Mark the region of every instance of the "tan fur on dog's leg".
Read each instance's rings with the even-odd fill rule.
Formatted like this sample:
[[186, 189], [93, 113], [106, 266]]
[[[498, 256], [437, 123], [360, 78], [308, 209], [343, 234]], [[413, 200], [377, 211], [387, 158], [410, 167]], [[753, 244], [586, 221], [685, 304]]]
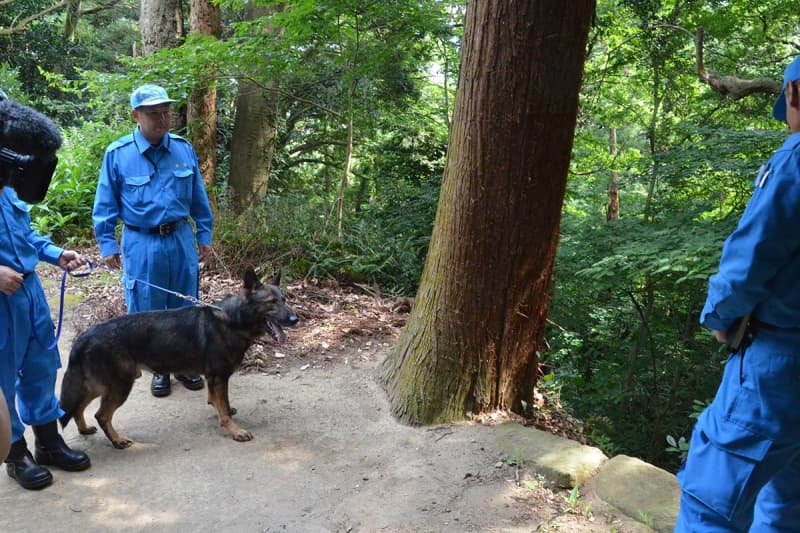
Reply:
[[114, 413], [118, 407], [124, 403], [124, 397], [122, 401], [104, 396], [101, 401], [100, 407], [96, 413], [95, 416], [100, 426], [114, 447], [118, 449], [123, 449], [129, 447], [133, 444], [132, 440], [118, 433], [114, 428], [111, 422]]
[[80, 433], [84, 435], [94, 434], [97, 430], [96, 426], [91, 426], [86, 423], [84, 411], [94, 398], [95, 397], [89, 397], [82, 402], [78, 407], [73, 417]]
[[225, 428], [230, 433], [234, 440], [241, 442], [252, 440], [253, 436], [252, 433], [240, 427], [231, 417], [231, 410], [228, 399], [228, 387], [227, 380], [218, 379], [208, 380], [209, 390], [209, 395], [212, 399], [212, 403], [217, 411], [221, 426]]

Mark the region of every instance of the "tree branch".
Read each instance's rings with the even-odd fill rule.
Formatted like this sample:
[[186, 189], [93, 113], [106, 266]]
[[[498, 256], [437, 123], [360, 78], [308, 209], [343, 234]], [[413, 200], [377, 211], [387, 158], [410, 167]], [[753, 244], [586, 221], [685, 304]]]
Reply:
[[710, 75], [705, 69], [703, 59], [703, 45], [704, 31], [702, 27], [698, 27], [695, 36], [696, 60], [696, 69], [699, 79], [710, 86], [714, 90], [720, 94], [737, 100], [752, 94], [763, 93], [774, 95], [779, 94], [782, 89], [782, 83], [769, 78], [743, 79], [733, 76], [726, 76], [718, 77]]
[[[66, 6], [66, 0], [62, 0], [62, 1], [50, 7], [40, 11], [23, 19], [10, 28], [0, 28], [0, 35], [12, 35], [24, 32], [29, 24], [34, 21], [62, 8]], [[4, 0], [0, 5], [1, 6], [14, 0]]]
[[317, 102], [300, 97], [298, 95], [273, 87], [266, 86], [258, 81], [258, 80], [248, 76], [236, 76], [236, 78], [245, 79], [264, 90], [276, 93], [282, 96], [293, 99], [296, 101], [304, 103], [321, 110], [329, 114], [338, 118], [344, 118], [343, 114], [325, 106], [324, 106]]
[[112, 9], [120, 6], [121, 4], [118, 0], [114, 0], [108, 3], [99, 5], [95, 7], [82, 10], [80, 14], [82, 16], [90, 15], [95, 14], [101, 12], [105, 10]]
[[338, 146], [342, 147], [346, 146], [346, 142], [329, 139], [322, 139], [318, 140], [314, 140], [306, 142], [291, 149], [290, 155], [306, 152], [314, 151], [321, 147], [334, 146]]

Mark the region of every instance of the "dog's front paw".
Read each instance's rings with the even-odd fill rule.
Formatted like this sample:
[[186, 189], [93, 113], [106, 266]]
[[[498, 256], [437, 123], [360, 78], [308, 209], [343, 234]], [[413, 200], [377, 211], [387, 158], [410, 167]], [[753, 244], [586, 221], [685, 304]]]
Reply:
[[89, 435], [93, 434], [97, 432], [97, 428], [94, 426], [85, 426], [87, 427], [79, 428], [79, 433], [83, 435]]
[[126, 437], [121, 437], [116, 440], [112, 440], [112, 443], [115, 449], [125, 449], [131, 446], [134, 442], [130, 439]]
[[253, 439], [253, 435], [250, 431], [241, 429], [232, 435], [234, 439], [239, 442], [244, 442], [249, 441]]

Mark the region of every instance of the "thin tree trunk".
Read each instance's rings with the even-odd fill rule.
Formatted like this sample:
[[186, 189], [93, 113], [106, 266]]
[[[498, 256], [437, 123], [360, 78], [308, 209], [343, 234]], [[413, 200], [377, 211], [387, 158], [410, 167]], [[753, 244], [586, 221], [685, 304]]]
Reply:
[[64, 35], [67, 40], [71, 42], [75, 42], [77, 35], [77, 28], [80, 16], [81, 0], [67, 0], [65, 18]]
[[[607, 208], [607, 221], [619, 220], [619, 177], [616, 171], [612, 169], [610, 178], [608, 192], [609, 200]], [[612, 127], [609, 132], [609, 146], [612, 159], [615, 160], [617, 155], [617, 129]]]
[[648, 127], [648, 137], [650, 150], [652, 161], [651, 174], [644, 209], [644, 220], [648, 221], [652, 220], [652, 205], [657, 183], [659, 176], [659, 172], [658, 161], [656, 155], [657, 150], [656, 129], [661, 100], [661, 95], [659, 90], [660, 78], [660, 71], [657, 60], [653, 59], [653, 105], [650, 123]]
[[352, 83], [348, 96], [347, 142], [345, 162], [339, 189], [337, 201], [337, 235], [340, 240], [343, 236], [343, 221], [344, 199], [344, 194], [349, 182], [349, 175], [351, 167], [353, 147], [353, 93], [355, 89], [355, 85], [356, 84]]
[[[199, 166], [206, 186], [213, 211], [216, 211], [216, 195], [212, 193], [216, 178], [216, 125], [217, 119], [216, 96], [216, 65], [208, 64], [204, 71], [200, 87], [191, 93], [188, 100], [187, 115], [192, 142], [198, 157]], [[191, 0], [190, 23], [191, 31], [219, 39], [221, 28], [221, 19], [220, 8], [207, 0]]]

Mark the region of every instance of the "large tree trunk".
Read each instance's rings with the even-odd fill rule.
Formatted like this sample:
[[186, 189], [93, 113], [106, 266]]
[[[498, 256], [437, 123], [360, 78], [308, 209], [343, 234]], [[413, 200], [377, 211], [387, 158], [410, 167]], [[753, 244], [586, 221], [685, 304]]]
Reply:
[[[255, 83], [242, 79], [239, 84], [236, 100], [236, 111], [231, 144], [231, 157], [229, 183], [233, 196], [233, 207], [239, 212], [259, 203], [267, 193], [275, 140], [277, 133], [275, 125], [276, 120], [272, 94]], [[282, 9], [281, 5], [269, 8], [256, 7], [250, 4], [245, 11], [245, 19], [250, 20], [263, 16], [270, 15]], [[270, 28], [269, 31], [279, 33], [281, 28]]]
[[560, 217], [573, 138], [588, 28], [595, 9], [595, 0], [576, 0], [569, 2], [496, 0], [468, 2], [461, 70], [447, 160], [434, 230], [419, 290], [410, 319], [396, 347], [383, 363], [383, 378], [395, 416], [406, 423], [419, 424], [459, 420], [471, 414], [492, 409], [521, 409], [521, 401], [530, 402], [537, 377], [539, 347], [543, 337], [554, 257], [558, 241]]
[[[140, 18], [139, 22], [142, 45], [141, 54], [146, 55], [153, 54], [163, 48], [173, 48], [179, 46], [183, 39], [183, 21], [181, 0], [141, 0], [140, 7]], [[185, 133], [187, 123], [185, 106], [174, 104], [171, 111], [171, 129], [176, 132]]]
[[140, 9], [140, 21], [139, 19], [143, 55], [150, 55], [163, 48], [172, 48], [178, 46], [182, 38], [181, 9], [181, 0], [141, 0]]
[[[215, 174], [216, 166], [216, 123], [217, 119], [216, 98], [216, 67], [208, 64], [204, 73], [205, 77], [201, 81], [201, 87], [191, 93], [189, 97], [187, 109], [187, 118], [190, 128], [191, 139], [199, 160], [199, 166], [207, 189], [211, 192], [216, 180]], [[208, 0], [191, 0], [190, 10], [190, 31], [214, 37], [219, 39], [221, 28], [221, 16], [219, 6], [214, 5]], [[212, 210], [216, 211], [216, 198], [214, 194], [209, 194]]]

